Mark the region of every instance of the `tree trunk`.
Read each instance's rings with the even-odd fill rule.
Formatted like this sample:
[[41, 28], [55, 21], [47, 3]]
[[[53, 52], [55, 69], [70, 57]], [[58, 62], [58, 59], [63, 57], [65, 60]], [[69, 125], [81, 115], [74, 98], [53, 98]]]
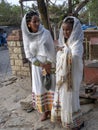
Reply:
[[75, 11], [73, 12], [74, 16], [78, 16], [79, 11], [90, 1], [93, 1], [91, 0], [85, 0], [81, 2], [80, 2], [77, 6]]
[[50, 29], [49, 26], [49, 22], [48, 17], [46, 4], [45, 4], [44, 0], [37, 0], [37, 3], [38, 7], [41, 17], [43, 23], [45, 27], [45, 28]]
[[72, 0], [68, 0], [68, 14], [72, 14]]

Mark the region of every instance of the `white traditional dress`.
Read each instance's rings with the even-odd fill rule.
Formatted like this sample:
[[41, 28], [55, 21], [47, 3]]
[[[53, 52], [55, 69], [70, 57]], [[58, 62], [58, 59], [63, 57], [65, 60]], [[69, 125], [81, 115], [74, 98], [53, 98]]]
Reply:
[[55, 87], [55, 76], [56, 75], [52, 74], [52, 80], [51, 89], [49, 91], [43, 86], [42, 81], [42, 68], [34, 65], [33, 63], [37, 60], [38, 60], [43, 63], [47, 62], [48, 61], [52, 63], [52, 67], [54, 67], [55, 63], [55, 51], [53, 41], [50, 32], [47, 30], [40, 24], [38, 32], [34, 33], [29, 31], [26, 22], [26, 15], [25, 15], [22, 21], [22, 29], [23, 41], [24, 49], [26, 57], [32, 64], [32, 89], [33, 103], [33, 107], [39, 111], [40, 113], [48, 111], [51, 111], [52, 106], [53, 102], [54, 93]]
[[74, 22], [73, 29], [69, 38], [67, 41], [67, 45], [64, 41], [64, 39], [62, 27], [61, 27], [60, 31], [59, 40], [59, 46], [64, 46], [63, 50], [62, 51], [58, 51], [57, 54], [56, 73], [56, 88], [55, 92], [53, 105], [51, 113], [51, 121], [54, 122], [58, 121], [62, 123], [63, 127], [70, 128], [78, 127], [79, 126], [83, 123], [81, 110], [80, 107], [79, 95], [80, 85], [82, 80], [83, 72], [83, 63], [82, 59], [83, 51], [83, 33], [81, 27], [81, 25], [78, 19], [74, 17], [70, 16], [64, 19], [64, 21], [69, 17], [74, 19]]

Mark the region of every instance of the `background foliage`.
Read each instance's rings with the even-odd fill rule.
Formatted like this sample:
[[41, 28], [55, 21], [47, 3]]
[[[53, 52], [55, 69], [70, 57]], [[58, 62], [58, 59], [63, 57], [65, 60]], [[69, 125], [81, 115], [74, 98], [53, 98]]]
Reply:
[[[63, 4], [58, 5], [54, 3], [49, 2], [47, 7], [48, 9], [48, 13], [49, 21], [52, 25], [53, 24], [59, 25], [62, 20], [66, 14], [67, 12], [71, 13], [70, 11], [74, 12], [77, 6], [78, 5], [84, 0], [65, 0], [65, 1], [61, 3]], [[2, 2], [0, 4], [0, 25], [15, 26], [20, 26], [22, 16], [21, 15], [21, 8], [20, 6], [12, 5], [8, 3], [6, 3], [2, 0]], [[89, 2], [79, 11], [78, 15], [80, 19], [83, 22], [81, 23], [85, 23], [88, 24], [90, 19], [91, 24], [95, 24], [98, 25], [98, 10], [97, 12], [98, 4], [98, 0], [89, 0]], [[38, 1], [40, 0], [36, 0], [36, 5], [33, 1], [32, 8], [33, 9], [39, 10], [40, 7], [37, 7], [37, 1]], [[29, 9], [31, 8], [24, 8], [24, 13]], [[72, 3], [67, 3], [70, 1], [72, 1]], [[40, 1], [44, 2], [44, 0], [42, 0]], [[70, 7], [69, 9], [69, 5], [71, 5]]]

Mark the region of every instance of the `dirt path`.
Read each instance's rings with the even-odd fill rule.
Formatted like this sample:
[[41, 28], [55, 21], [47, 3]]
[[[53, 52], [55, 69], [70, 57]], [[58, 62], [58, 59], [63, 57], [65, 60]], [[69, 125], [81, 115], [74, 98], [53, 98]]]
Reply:
[[[63, 128], [60, 125], [51, 123], [50, 120], [43, 122], [40, 121], [40, 114], [36, 111], [35, 110], [29, 113], [26, 112], [28, 111], [22, 110], [20, 103], [20, 100], [25, 98], [29, 95], [31, 94], [31, 83], [29, 78], [21, 77], [16, 77], [12, 75], [11, 74], [11, 70], [9, 65], [9, 67], [5, 64], [9, 62], [8, 60], [9, 58], [8, 56], [7, 58], [8, 50], [4, 50], [6, 51], [0, 51], [0, 130], [67, 130]], [[98, 104], [95, 105], [91, 104], [89, 105], [83, 106], [83, 105], [81, 106], [84, 114], [85, 123], [85, 127], [82, 129], [80, 130], [98, 130]], [[7, 71], [3, 70], [7, 67]], [[1, 55], [5, 57], [3, 57], [1, 59]]]

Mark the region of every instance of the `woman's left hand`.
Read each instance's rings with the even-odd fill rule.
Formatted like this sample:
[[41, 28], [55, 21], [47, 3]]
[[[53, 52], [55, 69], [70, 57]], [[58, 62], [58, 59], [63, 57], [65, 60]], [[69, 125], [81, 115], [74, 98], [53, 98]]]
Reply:
[[56, 51], [62, 51], [63, 50], [64, 46], [62, 47], [56, 46]]
[[46, 64], [42, 64], [42, 68], [46, 70], [46, 72], [50, 74], [51, 70], [51, 63], [44, 63]]

